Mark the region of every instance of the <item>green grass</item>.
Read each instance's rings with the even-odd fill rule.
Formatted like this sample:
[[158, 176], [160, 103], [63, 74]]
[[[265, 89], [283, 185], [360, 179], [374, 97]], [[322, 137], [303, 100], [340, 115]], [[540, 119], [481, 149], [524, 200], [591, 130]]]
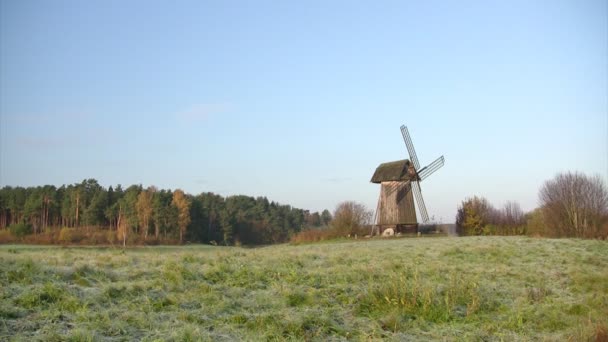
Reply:
[[0, 246], [0, 340], [59, 341], [125, 341], [129, 340], [160, 341], [238, 340], [450, 340], [587, 340], [606, 330], [608, 313], [608, 243], [603, 241], [564, 239], [536, 239], [521, 237], [483, 237], [447, 238], [413, 238], [299, 245], [283, 245], [252, 249], [208, 246], [162, 247], [123, 249]]

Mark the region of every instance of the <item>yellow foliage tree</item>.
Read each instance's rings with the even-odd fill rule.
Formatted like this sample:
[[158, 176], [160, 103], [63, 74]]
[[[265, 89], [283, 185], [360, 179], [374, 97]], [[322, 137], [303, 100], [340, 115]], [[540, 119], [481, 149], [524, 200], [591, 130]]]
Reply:
[[120, 240], [121, 238], [124, 246], [122, 247], [126, 246], [126, 242], [129, 229], [128, 225], [125, 219], [125, 215], [124, 214], [122, 205], [120, 205], [119, 208], [117, 223], [117, 234]]
[[177, 222], [179, 229], [180, 243], [183, 243], [183, 238], [185, 234], [191, 219], [190, 216], [190, 208], [191, 204], [190, 201], [181, 189], [176, 189], [173, 194], [172, 204], [177, 210]]
[[149, 227], [149, 223], [153, 213], [152, 198], [154, 190], [155, 189], [151, 188], [143, 191], [138, 195], [136, 206], [137, 215], [139, 220], [141, 234], [145, 241], [147, 238]]
[[491, 222], [492, 215], [495, 215], [495, 210], [485, 198], [475, 196], [462, 202], [458, 209], [456, 220], [456, 224], [460, 234], [467, 235], [480, 235], [484, 233], [484, 229], [487, 224]]

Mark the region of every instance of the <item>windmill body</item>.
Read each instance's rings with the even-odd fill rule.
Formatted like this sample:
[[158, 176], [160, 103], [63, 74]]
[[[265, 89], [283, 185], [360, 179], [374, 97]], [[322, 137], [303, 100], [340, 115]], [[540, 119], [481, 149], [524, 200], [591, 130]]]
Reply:
[[420, 168], [416, 154], [408, 132], [406, 126], [401, 126], [402, 135], [410, 158], [381, 164], [376, 169], [370, 182], [381, 184], [380, 193], [371, 235], [376, 233], [380, 234], [389, 228], [396, 232], [417, 232], [418, 222], [414, 203], [416, 202], [422, 222], [425, 223], [429, 220], [425, 205], [423, 200], [419, 183], [435, 171], [442, 167], [444, 163], [444, 156], [440, 157], [424, 168]]
[[392, 228], [398, 230], [402, 230], [406, 227], [415, 228], [417, 224], [416, 211], [415, 211], [413, 194], [411, 190], [411, 182], [412, 176], [408, 172], [411, 162], [406, 159], [382, 164], [378, 166], [371, 180], [372, 183], [381, 184], [379, 203], [376, 215], [376, 224], [381, 226], [383, 230], [388, 228]]

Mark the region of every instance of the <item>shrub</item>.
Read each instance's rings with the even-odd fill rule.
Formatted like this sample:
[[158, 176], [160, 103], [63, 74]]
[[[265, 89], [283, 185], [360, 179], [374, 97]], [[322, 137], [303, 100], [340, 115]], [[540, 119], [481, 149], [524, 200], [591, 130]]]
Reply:
[[72, 231], [73, 229], [66, 227], [65, 227], [60, 230], [59, 239], [58, 239], [60, 243], [70, 243], [71, 241], [72, 235]]
[[488, 236], [491, 235], [497, 235], [499, 230], [499, 229], [496, 225], [492, 224], [486, 224], [482, 229], [482, 235]]
[[321, 241], [333, 239], [339, 236], [334, 230], [330, 229], [311, 229], [309, 230], [302, 231], [292, 236], [291, 241], [292, 244], [308, 243]]
[[32, 233], [32, 226], [28, 224], [22, 223], [17, 223], [19, 224], [14, 224], [9, 226], [8, 228], [10, 232], [14, 237], [18, 238], [22, 238], [27, 235]]
[[13, 235], [11, 234], [9, 230], [1, 230], [0, 233], [0, 244], [7, 243], [11, 243], [15, 241], [15, 239]]
[[419, 232], [422, 234], [431, 234], [440, 233], [440, 230], [438, 225], [436, 224], [420, 224], [418, 228], [418, 232]]
[[113, 245], [116, 243], [117, 239], [116, 232], [112, 230], [108, 230], [107, 232], [106, 230], [106, 240], [107, 240], [109, 244]]
[[59, 237], [58, 239], [60, 243], [66, 244], [71, 243], [78, 243], [85, 239], [86, 238], [84, 234], [79, 230], [75, 228], [71, 228], [65, 227], [60, 230]]
[[112, 235], [113, 234], [108, 234], [105, 230], [101, 230], [97, 229], [99, 230], [94, 230], [88, 233], [87, 239], [84, 241], [86, 244], [97, 245], [105, 245], [109, 243], [108, 237]]
[[29, 235], [25, 236], [22, 240], [22, 242], [29, 244], [51, 244], [55, 243], [55, 236], [54, 232], [50, 231], [45, 232], [33, 235]]

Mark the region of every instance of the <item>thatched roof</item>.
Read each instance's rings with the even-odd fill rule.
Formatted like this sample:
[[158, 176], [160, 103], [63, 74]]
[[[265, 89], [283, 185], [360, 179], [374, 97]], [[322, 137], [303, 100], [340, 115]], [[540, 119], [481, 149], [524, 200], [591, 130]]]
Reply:
[[387, 181], [406, 181], [410, 179], [410, 177], [407, 172], [410, 162], [407, 158], [403, 160], [395, 161], [381, 164], [378, 166], [371, 180], [372, 183], [379, 183]]

